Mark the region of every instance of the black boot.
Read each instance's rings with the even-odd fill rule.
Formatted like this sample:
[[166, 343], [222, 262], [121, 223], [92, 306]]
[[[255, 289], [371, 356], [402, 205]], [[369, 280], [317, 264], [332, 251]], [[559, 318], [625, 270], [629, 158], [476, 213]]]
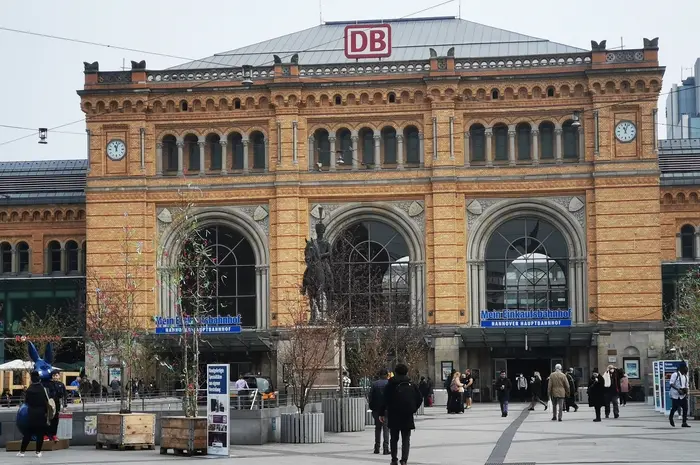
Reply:
[[684, 422], [682, 423], [682, 427], [686, 428], [690, 428], [691, 427], [688, 423]]
[[389, 447], [384, 447], [383, 451], [383, 455], [390, 455], [391, 453]]
[[672, 414], [669, 418], [669, 422], [672, 427], [675, 427], [675, 423], [673, 419], [673, 415]]
[[380, 452], [380, 448], [379, 444], [375, 444], [373, 453], [375, 454], [379, 454]]

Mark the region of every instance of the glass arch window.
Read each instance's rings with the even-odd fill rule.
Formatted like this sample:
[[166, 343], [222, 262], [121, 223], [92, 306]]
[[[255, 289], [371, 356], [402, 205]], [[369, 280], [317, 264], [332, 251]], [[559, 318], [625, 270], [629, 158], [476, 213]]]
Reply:
[[187, 260], [182, 261], [184, 266], [183, 273], [185, 277], [180, 284], [180, 292], [184, 309], [191, 309], [197, 302], [193, 296], [198, 289], [205, 294], [204, 303], [211, 316], [231, 316], [240, 315], [243, 327], [256, 327], [256, 303], [257, 299], [256, 284], [256, 263], [254, 251], [248, 240], [239, 231], [220, 225], [200, 229], [197, 233], [200, 245], [196, 248], [187, 245], [181, 253], [188, 254], [203, 247], [206, 252], [202, 263], [196, 262], [202, 269], [187, 268]]
[[409, 249], [404, 237], [394, 228], [382, 222], [369, 220], [357, 223], [349, 227], [333, 242], [332, 253], [335, 308], [347, 309], [349, 320], [356, 326], [393, 323], [400, 324], [410, 324], [410, 304]]
[[488, 310], [504, 310], [565, 309], [569, 309], [568, 284], [568, 246], [563, 234], [550, 223], [545, 220], [534, 217], [521, 217], [504, 222], [490, 237], [486, 250], [486, 303]]
[[681, 258], [686, 259], [694, 259], [695, 255], [695, 228], [691, 225], [685, 225], [680, 229], [681, 249]]
[[4, 243], [0, 243], [0, 273], [13, 273], [12, 262], [13, 252], [11, 244], [6, 242], [2, 242]]

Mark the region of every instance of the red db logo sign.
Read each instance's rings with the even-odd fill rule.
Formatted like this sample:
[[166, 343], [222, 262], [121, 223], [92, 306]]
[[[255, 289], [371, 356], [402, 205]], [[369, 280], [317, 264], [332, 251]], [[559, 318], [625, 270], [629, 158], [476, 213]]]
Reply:
[[375, 24], [373, 25], [348, 25], [345, 29], [345, 56], [350, 59], [369, 58], [376, 58], [389, 57], [391, 54], [391, 28], [389, 24]]

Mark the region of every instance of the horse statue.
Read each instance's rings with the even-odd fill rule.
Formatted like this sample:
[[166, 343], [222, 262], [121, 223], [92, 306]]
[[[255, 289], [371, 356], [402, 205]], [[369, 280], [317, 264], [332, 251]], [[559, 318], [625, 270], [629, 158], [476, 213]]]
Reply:
[[307, 240], [304, 253], [305, 256], [306, 268], [303, 275], [301, 294], [308, 296], [310, 303], [311, 321], [314, 322], [322, 321], [325, 317], [327, 311], [329, 291], [332, 287], [332, 274], [330, 264], [330, 246], [327, 240], [324, 239], [325, 227], [321, 221], [316, 226], [317, 239]]
[[[53, 349], [51, 343], [48, 343], [45, 352], [43, 360], [40, 356], [33, 342], [27, 341], [29, 355], [34, 363], [34, 370], [38, 373], [42, 383], [45, 385], [51, 381], [52, 373], [56, 370], [51, 364], [53, 361]], [[28, 423], [28, 408], [26, 404], [22, 404], [17, 413], [16, 422], [17, 427], [23, 435]]]

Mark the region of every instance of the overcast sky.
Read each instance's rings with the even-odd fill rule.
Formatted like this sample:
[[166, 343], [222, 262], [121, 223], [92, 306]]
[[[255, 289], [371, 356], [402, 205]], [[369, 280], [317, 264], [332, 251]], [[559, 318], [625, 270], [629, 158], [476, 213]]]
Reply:
[[[0, 0], [0, 26], [196, 59], [300, 30], [319, 24], [319, 0], [197, 0], [122, 0], [114, 1], [78, 0], [45, 1], [33, 0]], [[667, 67], [662, 92], [668, 92], [670, 85], [689, 75], [689, 69], [700, 54], [697, 28], [700, 17], [700, 0], [660, 2], [656, 0], [611, 1], [507, 0], [493, 2], [461, 0], [461, 18], [590, 50], [590, 40], [608, 40], [608, 48], [619, 46], [621, 36], [626, 48], [642, 48], [642, 38], [660, 37], [660, 63]], [[76, 91], [84, 86], [83, 61], [99, 61], [101, 70], [118, 70], [124, 61], [147, 59], [148, 69], [162, 69], [186, 61], [69, 42], [0, 31], [0, 50], [3, 62], [0, 77], [3, 99], [0, 124], [32, 128], [57, 126], [83, 118]], [[36, 135], [8, 144], [4, 142], [32, 133], [28, 131], [0, 128], [0, 161], [85, 158], [84, 122], [61, 129], [81, 134], [50, 133], [48, 145], [38, 145]], [[402, 17], [436, 4], [442, 0], [323, 0], [323, 20], [346, 20]], [[456, 1], [421, 13], [417, 16], [457, 15], [459, 6]], [[661, 105], [660, 118], [663, 123], [664, 109]]]

